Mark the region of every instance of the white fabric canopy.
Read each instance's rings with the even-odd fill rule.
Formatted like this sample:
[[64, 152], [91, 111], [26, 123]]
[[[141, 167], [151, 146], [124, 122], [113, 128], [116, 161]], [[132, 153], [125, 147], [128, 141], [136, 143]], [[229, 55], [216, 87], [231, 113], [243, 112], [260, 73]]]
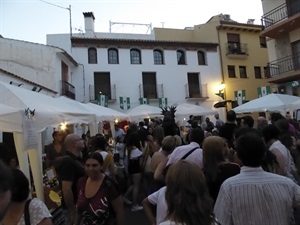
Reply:
[[177, 105], [175, 115], [177, 117], [187, 117], [190, 115], [197, 115], [201, 116], [206, 115], [212, 115], [217, 113], [217, 111], [211, 109], [203, 106], [195, 105], [187, 103], [182, 103]]
[[294, 110], [298, 108], [299, 108], [299, 104], [295, 103], [300, 100], [300, 98], [296, 96], [289, 95], [283, 94], [276, 94], [272, 93], [272, 94], [267, 95], [250, 101], [232, 109], [237, 113], [247, 113], [256, 112], [277, 111], [285, 111], [283, 112]]
[[144, 105], [140, 105], [128, 111], [127, 112], [127, 113], [130, 117], [132, 120], [139, 119], [155, 117], [163, 117], [162, 113], [162, 109], [158, 107], [148, 105], [142, 104]]

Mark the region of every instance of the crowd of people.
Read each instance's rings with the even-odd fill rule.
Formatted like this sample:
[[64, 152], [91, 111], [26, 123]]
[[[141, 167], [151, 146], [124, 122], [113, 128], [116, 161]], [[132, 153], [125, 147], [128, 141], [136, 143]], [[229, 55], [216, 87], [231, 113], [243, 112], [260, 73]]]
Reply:
[[[300, 163], [300, 130], [298, 124], [288, 116], [284, 116], [279, 113], [272, 113], [269, 121], [264, 117], [260, 117], [256, 120], [249, 115], [238, 118], [233, 110], [227, 112], [225, 123], [215, 114], [215, 125], [208, 116], [201, 123], [191, 115], [186, 125], [188, 131], [187, 138], [183, 137], [172, 116], [166, 117], [162, 120], [144, 121], [137, 123], [130, 123], [126, 132], [116, 124], [114, 128], [114, 146], [110, 146], [105, 135], [100, 134], [87, 138], [73, 133], [67, 134], [57, 131], [53, 133], [53, 143], [46, 147], [46, 167], [54, 167], [58, 176], [62, 195], [62, 206], [66, 225], [90, 225], [94, 224], [111, 225], [123, 225], [127, 222], [123, 211], [127, 204], [133, 212], [143, 210], [151, 225], [221, 225], [295, 225], [300, 224], [300, 181], [299, 177]], [[37, 199], [31, 199], [29, 195], [29, 181], [23, 173], [13, 166], [11, 159], [5, 154], [0, 155], [4, 163], [0, 162], [0, 221], [3, 225], [24, 224], [29, 210], [31, 224], [47, 225], [52, 224], [51, 215], [44, 203]]]

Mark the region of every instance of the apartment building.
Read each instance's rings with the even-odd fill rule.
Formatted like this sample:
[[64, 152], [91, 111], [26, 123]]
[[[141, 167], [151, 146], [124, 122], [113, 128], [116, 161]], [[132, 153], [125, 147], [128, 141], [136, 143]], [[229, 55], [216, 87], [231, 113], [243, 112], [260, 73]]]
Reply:
[[271, 0], [262, 0], [263, 14], [262, 21], [264, 29], [261, 33], [262, 36], [266, 37], [269, 59], [267, 66], [268, 70], [268, 81], [278, 93], [294, 95], [299, 96], [300, 92], [299, 84], [300, 78], [300, 0], [279, 0], [275, 1]]
[[[198, 41], [200, 42], [209, 40], [219, 44], [218, 50], [220, 59], [220, 64], [222, 76], [222, 84], [215, 93], [225, 100], [223, 102], [221, 98], [217, 106], [220, 107], [224, 106], [228, 109], [232, 108], [245, 102], [266, 94], [272, 91], [266, 78], [268, 75], [267, 71], [268, 55], [266, 42], [265, 38], [260, 36], [263, 26], [254, 24], [254, 20], [250, 19], [244, 23], [237, 22], [231, 19], [230, 15], [226, 15], [221, 14], [211, 17], [206, 23], [186, 28], [183, 30], [174, 29], [154, 28], [155, 40], [171, 40], [175, 41], [181, 39], [188, 41]], [[220, 66], [216, 64], [214, 66]]]

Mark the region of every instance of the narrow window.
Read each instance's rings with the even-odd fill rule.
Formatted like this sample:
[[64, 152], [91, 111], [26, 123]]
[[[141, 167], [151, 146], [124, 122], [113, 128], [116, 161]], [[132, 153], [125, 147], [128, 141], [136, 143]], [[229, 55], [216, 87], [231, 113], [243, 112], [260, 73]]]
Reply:
[[260, 43], [260, 47], [263, 48], [267, 48], [266, 37], [261, 36], [259, 37]]
[[201, 96], [200, 86], [199, 81], [199, 73], [188, 73], [187, 76], [188, 80], [188, 84], [189, 98], [200, 98]]
[[206, 57], [204, 52], [203, 51], [199, 51], [197, 52], [198, 60], [198, 65], [206, 65]]
[[106, 72], [95, 72], [94, 75], [94, 89], [95, 99], [97, 99], [100, 94], [108, 96], [108, 99], [111, 99], [111, 88], [110, 73]]
[[130, 52], [130, 56], [131, 64], [141, 64], [141, 51], [138, 49], [131, 49]]
[[261, 67], [256, 66], [254, 67], [255, 77], [257, 79], [261, 79], [262, 77], [261, 71]]
[[239, 66], [240, 78], [247, 78], [246, 66]]
[[118, 50], [114, 48], [109, 48], [108, 51], [108, 63], [111, 64], [119, 64]]
[[153, 99], [157, 99], [157, 92], [156, 77], [156, 73], [150, 72], [144, 72], [142, 73], [143, 85], [143, 90], [144, 98]]
[[96, 48], [92, 48], [94, 47], [88, 49], [88, 63], [91, 64], [97, 64], [97, 52]]
[[154, 63], [154, 64], [159, 65], [160, 65], [164, 64], [163, 53], [161, 50], [156, 49], [153, 51]]
[[235, 70], [235, 66], [229, 65], [228, 66], [228, 77], [231, 78], [235, 78], [236, 76]]
[[185, 55], [184, 51], [180, 50], [177, 50], [177, 61], [178, 65], [185, 65], [186, 64]]

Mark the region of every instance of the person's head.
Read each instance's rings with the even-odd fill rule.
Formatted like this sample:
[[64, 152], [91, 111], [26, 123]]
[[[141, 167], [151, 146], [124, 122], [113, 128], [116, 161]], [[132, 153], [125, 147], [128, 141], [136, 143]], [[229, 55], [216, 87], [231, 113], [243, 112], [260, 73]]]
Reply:
[[202, 130], [205, 131], [207, 128], [207, 123], [206, 122], [202, 122], [201, 125], [200, 125]]
[[191, 142], [195, 142], [199, 144], [200, 145], [201, 145], [204, 139], [204, 132], [201, 128], [197, 127], [198, 128], [192, 128], [189, 135], [189, 141]]
[[262, 129], [262, 133], [263, 139], [265, 142], [266, 143], [267, 143], [271, 140], [273, 139], [276, 140], [278, 139], [280, 134], [280, 130], [274, 125], [272, 124], [270, 124], [268, 125]]
[[266, 118], [262, 116], [260, 116], [259, 118], [258, 116], [257, 123], [257, 129], [261, 130], [262, 129], [269, 124], [268, 123], [268, 122]]
[[139, 127], [144, 127], [145, 123], [142, 121], [139, 122]]
[[168, 153], [170, 153], [174, 150], [176, 142], [176, 138], [170, 135], [165, 137], [164, 138], [162, 142], [162, 150]]
[[210, 136], [204, 139], [202, 147], [203, 151], [203, 161], [204, 167], [209, 165], [210, 164], [214, 164], [215, 166], [220, 162], [226, 161], [225, 160], [225, 156], [227, 149], [227, 145], [225, 141], [222, 137], [216, 136]]
[[89, 154], [88, 154], [84, 161], [86, 174], [92, 179], [96, 179], [100, 176], [102, 171], [103, 159], [102, 155], [98, 152], [93, 152]]
[[254, 120], [253, 117], [252, 117], [248, 115], [247, 116], [243, 116], [241, 119], [241, 127], [244, 127], [253, 128], [254, 124]]
[[266, 154], [266, 148], [264, 143], [261, 137], [256, 133], [252, 132], [249, 132], [245, 134], [240, 136], [236, 141], [236, 150], [238, 158], [239, 158], [244, 166], [254, 167], [258, 167], [261, 166]]
[[180, 161], [170, 166], [166, 176], [166, 190], [165, 197], [168, 208], [168, 218], [170, 218], [176, 222], [184, 224], [196, 224], [198, 225], [211, 224], [211, 217], [213, 206], [212, 200], [207, 189], [205, 179], [201, 169], [192, 163], [185, 160], [180, 160]]
[[228, 122], [235, 122], [236, 118], [236, 114], [234, 110], [229, 110], [227, 113], [226, 118]]
[[210, 118], [208, 117], [207, 116], [205, 120], [207, 123], [210, 122]]
[[194, 120], [194, 116], [192, 115], [190, 115], [189, 118], [189, 120]]
[[95, 150], [106, 150], [107, 144], [107, 142], [104, 136], [97, 136], [93, 138], [92, 143], [92, 148]]
[[67, 135], [64, 141], [64, 143], [66, 147], [67, 151], [69, 151], [78, 156], [84, 148], [85, 147], [84, 142], [84, 141], [79, 135], [72, 133]]
[[55, 131], [52, 133], [52, 137], [54, 141], [61, 142], [63, 141], [66, 135], [65, 136], [65, 132], [61, 131]]
[[12, 191], [11, 200], [13, 202], [22, 202], [26, 200], [29, 196], [30, 190], [29, 185], [29, 181], [28, 179], [21, 170], [17, 169], [13, 169], [12, 171], [13, 181]]
[[178, 135], [177, 135], [172, 136], [176, 139], [175, 143], [175, 147], [181, 146], [182, 144], [182, 140], [180, 136]]
[[283, 118], [284, 119], [280, 119], [275, 122], [274, 125], [278, 128], [281, 133], [289, 133], [289, 123], [287, 119]]
[[274, 124], [275, 124], [276, 121], [280, 119], [283, 119], [285, 117], [278, 112], [275, 112], [271, 114], [271, 123]]
[[218, 121], [219, 117], [219, 114], [215, 114], [214, 116], [216, 120], [217, 119]]
[[12, 177], [12, 173], [10, 169], [4, 162], [0, 160], [0, 221], [2, 220], [8, 208], [9, 204], [11, 201], [11, 192], [13, 180]]
[[118, 131], [120, 129], [118, 124], [115, 124], [114, 127], [115, 131]]
[[134, 146], [138, 148], [139, 149], [141, 149], [141, 144], [140, 137], [139, 133], [135, 131], [136, 132], [132, 132], [128, 134], [126, 141], [126, 147], [129, 148], [133, 148]]

